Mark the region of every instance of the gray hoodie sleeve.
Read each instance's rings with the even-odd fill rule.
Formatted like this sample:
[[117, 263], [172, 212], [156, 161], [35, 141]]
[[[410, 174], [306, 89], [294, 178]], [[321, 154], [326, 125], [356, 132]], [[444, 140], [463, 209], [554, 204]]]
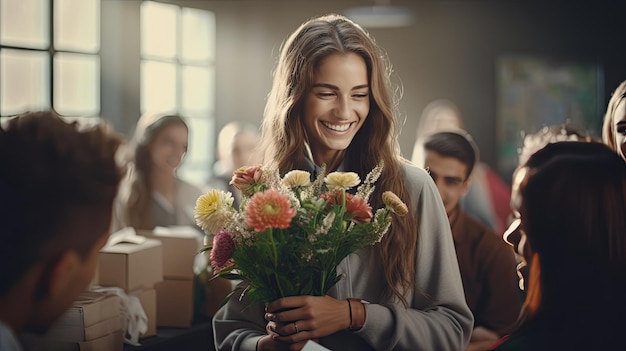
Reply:
[[409, 309], [405, 309], [401, 304], [393, 303], [367, 304], [367, 317], [364, 327], [355, 334], [361, 337], [376, 350], [465, 350], [470, 338], [473, 326], [473, 316], [466, 303], [449, 223], [440, 195], [433, 182], [424, 170], [407, 165], [405, 167], [413, 203], [418, 212], [419, 234], [416, 277], [417, 286], [423, 293], [416, 291], [409, 298], [411, 305]]

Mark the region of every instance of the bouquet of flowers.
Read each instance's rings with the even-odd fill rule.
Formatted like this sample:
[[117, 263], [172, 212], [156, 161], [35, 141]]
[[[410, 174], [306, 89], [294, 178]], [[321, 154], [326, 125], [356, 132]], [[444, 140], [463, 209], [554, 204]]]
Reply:
[[[196, 202], [195, 217], [197, 223], [206, 233], [214, 235], [212, 244], [206, 245], [203, 250], [210, 250], [210, 263], [216, 276], [245, 281], [248, 285], [244, 292], [254, 302], [268, 303], [281, 297], [305, 295], [323, 296], [341, 277], [336, 272], [337, 265], [349, 254], [368, 245], [373, 245], [379, 242], [390, 227], [392, 219], [390, 213], [406, 215], [408, 208], [394, 193], [387, 191], [382, 194], [384, 207], [373, 212], [368, 200], [375, 189], [374, 184], [381, 174], [383, 166], [382, 162], [370, 172], [362, 183], [358, 175], [351, 172], [334, 172], [324, 176], [324, 171], [312, 182], [310, 172], [298, 170], [291, 171], [281, 178], [278, 171], [260, 166], [245, 167], [235, 171], [231, 183], [241, 191], [242, 201], [239, 209], [232, 208], [233, 198], [231, 193], [213, 189], [200, 196]], [[347, 191], [358, 186], [353, 194]]]

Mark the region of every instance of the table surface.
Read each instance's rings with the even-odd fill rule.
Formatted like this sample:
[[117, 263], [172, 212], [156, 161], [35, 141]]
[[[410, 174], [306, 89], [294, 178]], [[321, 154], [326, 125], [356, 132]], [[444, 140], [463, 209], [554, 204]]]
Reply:
[[157, 328], [157, 335], [145, 338], [140, 340], [141, 346], [135, 346], [124, 344], [124, 351], [168, 351], [172, 350], [181, 351], [214, 351], [212, 326], [210, 321], [197, 321], [189, 328], [169, 328], [161, 327]]

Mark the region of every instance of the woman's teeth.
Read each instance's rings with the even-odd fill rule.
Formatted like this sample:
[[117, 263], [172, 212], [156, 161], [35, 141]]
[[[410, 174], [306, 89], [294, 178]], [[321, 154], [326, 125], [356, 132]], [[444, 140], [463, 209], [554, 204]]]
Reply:
[[331, 124], [327, 122], [321, 122], [324, 126], [335, 131], [341, 132], [345, 131], [350, 127], [350, 123], [337, 125], [335, 124]]

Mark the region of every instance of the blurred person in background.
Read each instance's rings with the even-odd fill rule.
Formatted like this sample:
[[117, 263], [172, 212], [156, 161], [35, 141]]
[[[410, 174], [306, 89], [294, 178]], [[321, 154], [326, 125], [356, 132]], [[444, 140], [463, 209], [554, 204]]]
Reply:
[[602, 134], [603, 142], [620, 155], [626, 161], [626, 81], [623, 81], [613, 92], [608, 104], [604, 119]]
[[129, 173], [129, 177], [123, 184], [120, 194], [120, 200], [118, 212], [119, 227], [129, 226], [139, 230], [151, 230], [156, 226], [187, 225], [196, 226], [193, 211], [197, 198], [203, 193], [199, 187], [179, 178], [176, 173], [187, 151], [188, 143], [188, 128], [182, 116], [145, 113], [138, 121], [133, 135], [129, 144], [129, 154], [132, 166]]
[[[510, 187], [496, 172], [483, 162], [478, 162], [473, 172], [473, 180], [466, 195], [460, 201], [461, 208], [469, 215], [484, 223], [500, 236], [506, 227], [506, 220], [509, 215]], [[423, 110], [417, 130], [417, 134], [411, 161], [420, 167], [424, 165], [424, 151], [423, 144], [429, 136], [439, 131], [452, 130], [465, 130], [461, 112], [458, 106], [448, 99], [438, 99], [429, 103]]]
[[240, 191], [230, 184], [234, 171], [244, 166], [249, 166], [260, 163], [252, 158], [259, 140], [259, 130], [254, 124], [238, 121], [233, 121], [225, 125], [220, 131], [218, 136], [217, 151], [218, 158], [213, 167], [213, 175], [208, 183], [208, 187], [231, 192], [234, 198], [233, 207], [238, 209], [241, 199]]
[[429, 172], [441, 194], [451, 227], [466, 299], [475, 319], [473, 333], [467, 350], [484, 350], [508, 332], [518, 318], [522, 302], [522, 295], [518, 285], [516, 270], [517, 263], [513, 249], [486, 225], [465, 214], [459, 205], [459, 201], [467, 192], [472, 181], [472, 171], [478, 160], [478, 148], [468, 133], [459, 130], [452, 132], [439, 132], [430, 136], [424, 143], [424, 166]]
[[[204, 193], [199, 187], [178, 177], [176, 173], [188, 149], [188, 127], [183, 117], [176, 115], [146, 113], [140, 117], [129, 145], [130, 171], [122, 186], [117, 204], [117, 228], [132, 227], [137, 231], [152, 230], [157, 226], [191, 226], [198, 229], [198, 244], [200, 249], [205, 234], [197, 227], [194, 216], [194, 210], [197, 198]], [[196, 273], [196, 288], [194, 294], [196, 315], [205, 315], [212, 316], [223, 299], [232, 289], [231, 282], [221, 278], [209, 280], [212, 275], [210, 268], [204, 256], [198, 255], [194, 269]]]

